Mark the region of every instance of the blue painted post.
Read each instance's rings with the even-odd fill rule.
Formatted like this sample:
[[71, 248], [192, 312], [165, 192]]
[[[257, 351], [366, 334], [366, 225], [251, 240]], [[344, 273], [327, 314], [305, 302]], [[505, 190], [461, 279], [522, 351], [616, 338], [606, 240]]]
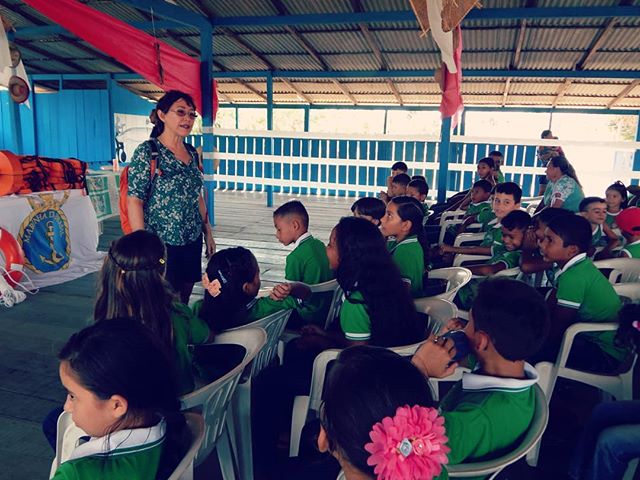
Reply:
[[446, 201], [448, 173], [448, 164], [450, 159], [451, 147], [450, 138], [451, 140], [451, 117], [442, 119], [441, 130], [441, 137], [439, 149], [439, 165], [437, 185], [438, 185], [438, 202], [442, 202]]
[[385, 109], [384, 112], [383, 132], [384, 135], [388, 134], [387, 133], [388, 112], [388, 109]]
[[215, 226], [215, 221], [214, 174], [214, 162], [212, 157], [214, 144], [213, 131], [213, 97], [212, 58], [213, 54], [212, 41], [213, 29], [209, 25], [209, 28], [200, 28], [200, 46], [201, 44], [200, 67], [202, 102], [203, 155], [207, 160], [203, 162], [205, 182], [205, 196], [206, 206], [210, 224]]
[[[273, 76], [269, 71], [266, 78], [267, 96], [267, 130], [273, 130]], [[273, 207], [273, 186], [270, 184], [266, 186], [267, 200], [267, 207]], [[266, 162], [264, 166], [265, 170], [265, 175], [267, 179], [271, 179], [273, 176], [273, 162]], [[272, 149], [273, 139], [266, 139], [266, 155], [272, 155]]]
[[309, 131], [310, 113], [310, 108], [309, 106], [305, 106], [304, 109], [304, 132], [308, 132]]
[[24, 151], [23, 138], [22, 132], [20, 110], [20, 105], [15, 102], [9, 97], [8, 104], [9, 102], [9, 116], [12, 128], [14, 142], [13, 143], [15, 150], [15, 154], [21, 155], [25, 153]]
[[[636, 149], [634, 154], [633, 171], [638, 174], [637, 178], [632, 179], [632, 183], [637, 185], [640, 184], [640, 150]], [[640, 114], [639, 112], [636, 130], [636, 142], [640, 142]]]
[[115, 146], [116, 142], [115, 135], [116, 135], [115, 128], [114, 110], [113, 103], [114, 105], [113, 96], [114, 94], [113, 90], [114, 84], [113, 75], [109, 74], [107, 81], [108, 105], [109, 124], [110, 140], [111, 138], [110, 145], [111, 159], [114, 159], [119, 162], [119, 159], [116, 158], [116, 151]]

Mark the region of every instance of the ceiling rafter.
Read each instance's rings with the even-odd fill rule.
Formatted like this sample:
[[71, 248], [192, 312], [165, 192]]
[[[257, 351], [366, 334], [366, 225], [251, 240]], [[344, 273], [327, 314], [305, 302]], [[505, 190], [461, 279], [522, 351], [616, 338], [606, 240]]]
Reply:
[[510, 67], [513, 69], [518, 69], [521, 57], [522, 48], [524, 43], [525, 34], [527, 25], [527, 21], [524, 19], [520, 21], [518, 37], [517, 38], [516, 45], [514, 50]]
[[555, 108], [557, 106], [564, 96], [573, 82], [573, 79], [565, 79], [565, 81], [560, 87], [554, 99], [552, 104], [552, 108]]
[[511, 83], [511, 77], [508, 77], [505, 82], [505, 85], [503, 93], [502, 104], [502, 108], [506, 105]]
[[[78, 70], [82, 73], [101, 73], [96, 71], [89, 69], [77, 63], [71, 59], [65, 58], [50, 52], [46, 50], [24, 41], [18, 39], [14, 39], [13, 42], [20, 47], [30, 50], [38, 54], [43, 56], [44, 58], [53, 60], [69, 67], [73, 69]], [[30, 64], [26, 60], [25, 63]]]
[[631, 92], [633, 90], [640, 84], [640, 79], [636, 79], [628, 85], [613, 99], [607, 104], [606, 108], [609, 109], [621, 100], [627, 97]]

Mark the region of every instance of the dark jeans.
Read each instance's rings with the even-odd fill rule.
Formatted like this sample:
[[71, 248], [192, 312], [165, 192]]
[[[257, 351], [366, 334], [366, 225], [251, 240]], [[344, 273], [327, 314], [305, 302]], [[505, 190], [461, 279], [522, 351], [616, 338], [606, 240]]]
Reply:
[[569, 476], [576, 480], [618, 480], [623, 478], [628, 462], [632, 459], [640, 457], [640, 401], [618, 401], [602, 403], [596, 406], [578, 443], [569, 465]]

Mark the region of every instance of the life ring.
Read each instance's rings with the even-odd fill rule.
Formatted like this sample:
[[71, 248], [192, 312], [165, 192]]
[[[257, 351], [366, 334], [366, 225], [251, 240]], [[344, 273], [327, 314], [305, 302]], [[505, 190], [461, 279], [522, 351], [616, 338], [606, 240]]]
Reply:
[[0, 264], [8, 273], [2, 272], [6, 281], [13, 287], [20, 281], [23, 275], [22, 270], [25, 260], [23, 252], [20, 246], [14, 237], [6, 230], [0, 227], [0, 256], [4, 257], [4, 265]]

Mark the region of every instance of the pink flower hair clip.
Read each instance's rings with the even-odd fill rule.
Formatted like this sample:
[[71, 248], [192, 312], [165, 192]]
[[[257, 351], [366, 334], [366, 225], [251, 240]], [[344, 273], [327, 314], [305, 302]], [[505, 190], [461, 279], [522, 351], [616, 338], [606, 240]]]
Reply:
[[640, 331], [640, 321], [636, 320], [637, 321], [633, 321], [631, 325], [637, 330]]
[[369, 435], [372, 442], [365, 445], [365, 450], [371, 454], [366, 462], [373, 467], [378, 480], [410, 479], [415, 480], [430, 480], [440, 474], [443, 465], [448, 463], [447, 453], [451, 450], [445, 445], [448, 439], [445, 435], [444, 420], [438, 413], [436, 409], [417, 406], [410, 407], [406, 406], [397, 408], [395, 417], [387, 417], [374, 425]]
[[202, 279], [203, 288], [214, 298], [218, 296], [221, 292], [222, 286], [219, 280], [217, 279], [210, 281], [207, 274], [205, 273]]

